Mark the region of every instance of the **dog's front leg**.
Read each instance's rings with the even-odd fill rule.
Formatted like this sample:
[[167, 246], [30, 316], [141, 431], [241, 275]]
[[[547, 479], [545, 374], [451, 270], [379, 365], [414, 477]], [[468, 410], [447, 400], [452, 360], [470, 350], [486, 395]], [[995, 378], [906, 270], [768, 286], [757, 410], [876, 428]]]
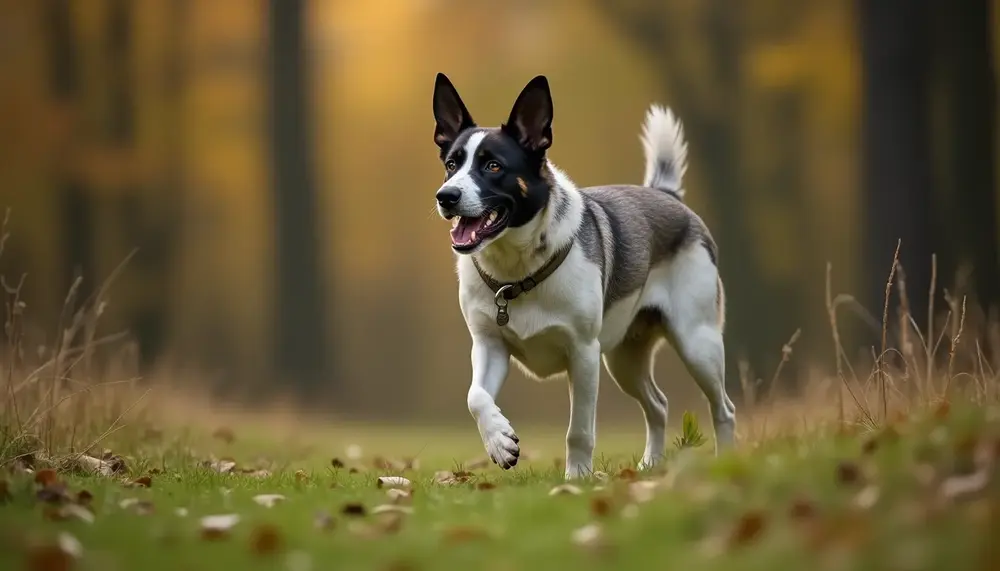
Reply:
[[519, 455], [518, 439], [510, 423], [502, 414], [495, 400], [507, 376], [509, 368], [510, 354], [500, 339], [494, 337], [474, 335], [471, 354], [472, 368], [472, 381], [468, 394], [468, 404], [469, 410], [476, 422], [487, 453], [492, 460], [505, 470], [516, 465]]
[[570, 479], [593, 475], [593, 455], [596, 439], [596, 417], [600, 364], [600, 344], [595, 340], [587, 345], [574, 348], [574, 352], [571, 356], [569, 373], [570, 391], [570, 419], [566, 439], [566, 465], [565, 478]]

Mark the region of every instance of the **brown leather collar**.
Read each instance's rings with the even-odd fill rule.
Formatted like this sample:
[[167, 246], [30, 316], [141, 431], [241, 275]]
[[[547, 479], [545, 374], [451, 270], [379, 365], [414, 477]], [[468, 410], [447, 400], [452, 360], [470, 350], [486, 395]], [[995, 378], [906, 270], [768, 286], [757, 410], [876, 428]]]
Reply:
[[505, 326], [509, 321], [509, 315], [507, 309], [508, 302], [516, 298], [522, 294], [530, 291], [539, 285], [555, 271], [568, 256], [575, 241], [571, 241], [534, 273], [519, 281], [510, 283], [504, 283], [497, 280], [484, 271], [474, 257], [473, 262], [481, 278], [495, 294], [494, 300], [498, 310], [496, 321], [499, 326]]

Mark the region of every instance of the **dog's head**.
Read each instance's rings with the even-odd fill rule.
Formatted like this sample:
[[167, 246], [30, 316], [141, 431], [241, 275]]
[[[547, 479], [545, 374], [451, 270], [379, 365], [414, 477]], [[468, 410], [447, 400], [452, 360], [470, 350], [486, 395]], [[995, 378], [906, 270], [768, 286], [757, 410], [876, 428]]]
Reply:
[[452, 248], [460, 254], [470, 254], [501, 238], [508, 230], [526, 225], [542, 212], [548, 202], [550, 189], [545, 167], [545, 153], [552, 141], [553, 106], [547, 79], [543, 76], [536, 77], [527, 84], [516, 100], [506, 122], [498, 128], [478, 128], [452, 83], [444, 74], [438, 74], [433, 97], [433, 110], [436, 122], [434, 141], [438, 145], [445, 172], [445, 181], [435, 195], [441, 217], [454, 221], [451, 232]]

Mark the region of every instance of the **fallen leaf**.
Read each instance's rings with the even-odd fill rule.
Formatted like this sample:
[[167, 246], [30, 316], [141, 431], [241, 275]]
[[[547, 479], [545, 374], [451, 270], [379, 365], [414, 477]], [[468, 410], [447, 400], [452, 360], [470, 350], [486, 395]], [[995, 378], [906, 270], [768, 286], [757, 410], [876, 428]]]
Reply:
[[272, 472], [268, 470], [264, 469], [257, 469], [246, 473], [247, 476], [251, 478], [262, 479], [272, 476]]
[[741, 516], [731, 533], [729, 537], [729, 542], [730, 547], [740, 546], [751, 542], [757, 539], [764, 532], [766, 525], [766, 520], [763, 513], [756, 511], [750, 511]]
[[371, 512], [373, 514], [379, 514], [394, 513], [408, 515], [412, 514], [414, 511], [412, 507], [398, 504], [381, 504], [373, 508]]
[[109, 455], [105, 458], [96, 458], [85, 454], [74, 457], [72, 461], [83, 470], [109, 477], [127, 471], [125, 461], [121, 456]]
[[949, 477], [942, 482], [940, 489], [941, 495], [948, 500], [957, 501], [961, 501], [975, 496], [985, 489], [990, 480], [990, 475], [987, 471], [983, 470], [969, 475], [962, 475]]
[[464, 483], [472, 476], [472, 472], [460, 471], [437, 471], [434, 476], [434, 480], [438, 483], [444, 485], [454, 485]]
[[58, 546], [60, 550], [74, 558], [80, 558], [83, 554], [83, 547], [79, 540], [68, 532], [63, 531], [58, 534], [57, 540]]
[[265, 524], [256, 526], [251, 532], [250, 537], [250, 543], [252, 552], [258, 555], [268, 555], [279, 551], [283, 545], [283, 539], [278, 529], [272, 525]]
[[36, 492], [36, 498], [40, 501], [51, 504], [61, 504], [72, 500], [63, 482], [56, 482], [56, 483], [43, 487]]
[[389, 488], [386, 493], [389, 498], [395, 503], [401, 503], [407, 500], [411, 499], [412, 495], [411, 491], [396, 488]]
[[411, 481], [405, 477], [393, 476], [382, 476], [377, 478], [377, 488], [407, 488], [411, 486]]
[[127, 509], [135, 505], [139, 502], [139, 498], [123, 498], [118, 504], [121, 509]]
[[605, 517], [610, 513], [612, 505], [610, 499], [606, 496], [602, 495], [592, 497], [590, 503], [591, 514], [599, 518]]
[[331, 466], [335, 469], [340, 469], [345, 467], [345, 464], [338, 458], [334, 457], [331, 461]]
[[225, 474], [231, 473], [236, 467], [236, 462], [231, 460], [222, 460], [209, 461], [206, 465], [218, 473]]
[[43, 487], [55, 485], [58, 481], [58, 475], [56, 471], [52, 469], [43, 469], [35, 473], [34, 482]]
[[590, 548], [594, 548], [603, 546], [603, 541], [604, 535], [602, 527], [594, 522], [573, 531], [571, 535], [571, 539], [574, 544], [581, 547]]
[[237, 524], [240, 520], [239, 514], [225, 514], [223, 515], [214, 515], [202, 517], [200, 521], [201, 535], [203, 539], [210, 540], [215, 540], [227, 537], [229, 530]]
[[552, 488], [549, 492], [549, 496], [566, 495], [578, 495], [582, 494], [582, 490], [578, 487], [572, 484], [565, 483]]
[[487, 482], [483, 481], [485, 482], [480, 482], [476, 485], [476, 489], [481, 491], [485, 491], [492, 490], [496, 488], [496, 484], [491, 482]]
[[286, 499], [284, 495], [278, 494], [261, 494], [255, 496], [252, 498], [254, 502], [262, 506], [269, 508]]
[[608, 480], [609, 479], [609, 475], [605, 472], [601, 471], [594, 471], [593, 476], [596, 480], [601, 481], [603, 482]]
[[861, 472], [859, 467], [854, 463], [846, 461], [842, 461], [837, 465], [836, 472], [836, 478], [837, 482], [842, 484], [851, 485], [858, 483], [861, 479]]
[[130, 484], [131, 486], [149, 488], [151, 487], [152, 480], [150, 476], [144, 476], [133, 480]]
[[76, 503], [83, 505], [88, 505], [92, 502], [93, 498], [92, 493], [87, 490], [80, 490], [77, 494], [76, 499]]
[[866, 510], [871, 509], [879, 499], [880, 495], [880, 489], [874, 485], [869, 485], [860, 491], [855, 497], [853, 501], [854, 505], [861, 509]]
[[236, 438], [235, 434], [231, 428], [225, 427], [220, 427], [213, 432], [213, 437], [226, 443], [230, 444], [234, 442]]
[[358, 502], [348, 502], [343, 505], [341, 509], [341, 514], [349, 516], [365, 516], [367, 512], [366, 508], [362, 503]]

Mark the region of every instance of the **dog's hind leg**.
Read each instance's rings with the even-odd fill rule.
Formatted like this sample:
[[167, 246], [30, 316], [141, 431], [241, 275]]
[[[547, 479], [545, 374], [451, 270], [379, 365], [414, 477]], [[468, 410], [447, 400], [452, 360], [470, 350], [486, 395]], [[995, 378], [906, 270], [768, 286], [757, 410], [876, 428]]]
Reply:
[[735, 429], [735, 407], [725, 390], [725, 352], [723, 339], [724, 301], [721, 282], [715, 265], [705, 249], [697, 244], [678, 254], [669, 268], [666, 286], [668, 294], [665, 325], [669, 339], [709, 402], [716, 439], [716, 451], [733, 446]]
[[[630, 335], [619, 345], [605, 354], [604, 360], [606, 368], [618, 386], [623, 392], [636, 400], [642, 409], [646, 426], [646, 440], [645, 449], [639, 465], [640, 469], [651, 467], [662, 458], [665, 446], [665, 432], [668, 410], [668, 402], [666, 397], [654, 382], [652, 375], [652, 359], [657, 344], [662, 341], [662, 336], [653, 334], [651, 330], [644, 328], [635, 335]], [[644, 326], [637, 323], [632, 327], [641, 328]]]

